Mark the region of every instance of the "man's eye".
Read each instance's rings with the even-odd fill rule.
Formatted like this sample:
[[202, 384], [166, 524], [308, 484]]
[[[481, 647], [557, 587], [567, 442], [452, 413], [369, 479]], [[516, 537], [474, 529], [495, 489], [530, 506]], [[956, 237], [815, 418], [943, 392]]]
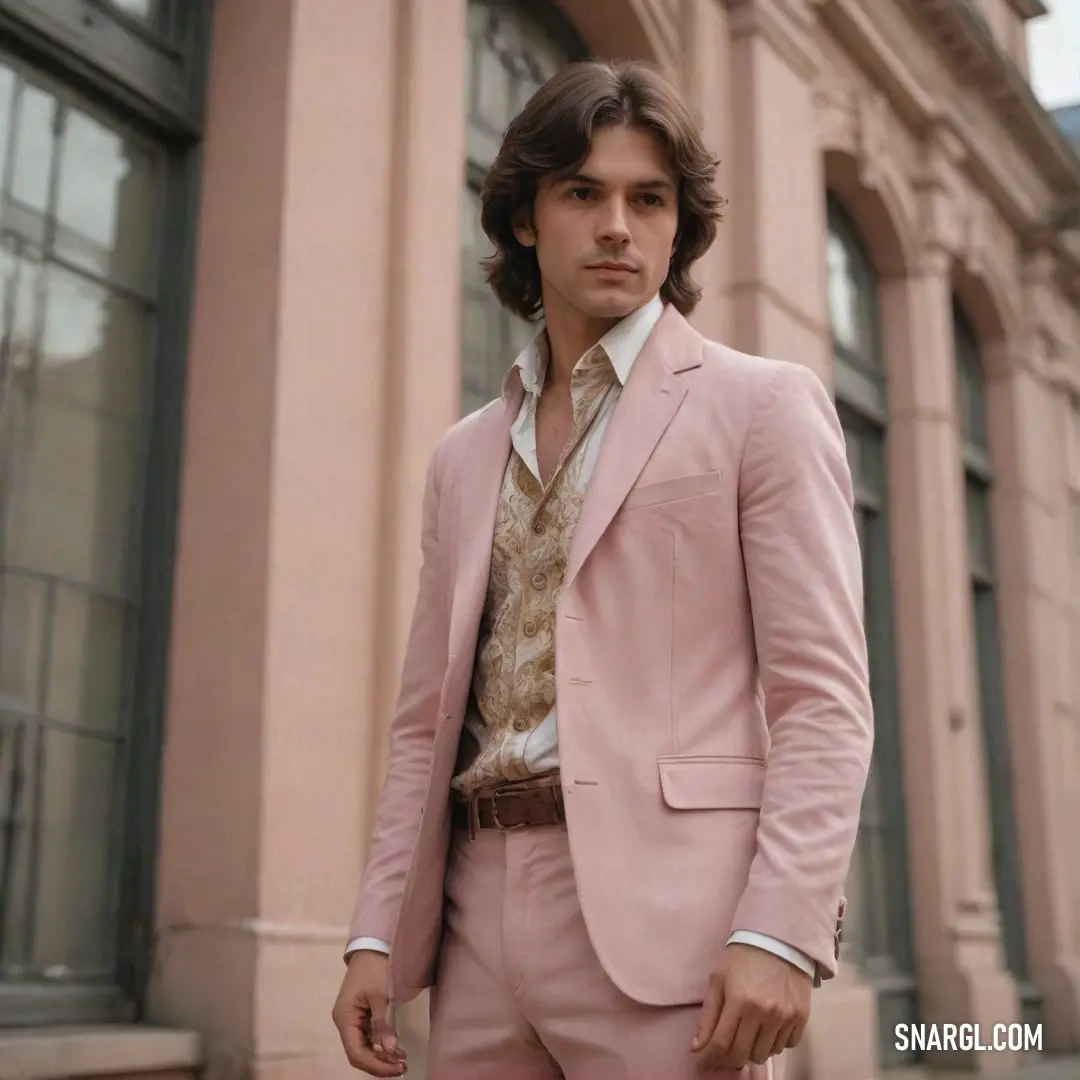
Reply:
[[663, 198], [657, 194], [651, 193], [643, 193], [638, 197], [646, 206], [655, 207], [663, 206]]
[[592, 193], [590, 189], [581, 187], [570, 189], [568, 194], [571, 199], [576, 199], [585, 200], [591, 197]]

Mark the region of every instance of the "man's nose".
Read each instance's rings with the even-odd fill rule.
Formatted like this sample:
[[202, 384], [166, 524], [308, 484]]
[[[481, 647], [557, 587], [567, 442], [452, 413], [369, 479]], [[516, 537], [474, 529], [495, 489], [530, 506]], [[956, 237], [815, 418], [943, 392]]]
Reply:
[[601, 238], [607, 242], [623, 244], [629, 241], [630, 237], [627, 208], [624, 201], [620, 199], [610, 199], [605, 203], [600, 228]]

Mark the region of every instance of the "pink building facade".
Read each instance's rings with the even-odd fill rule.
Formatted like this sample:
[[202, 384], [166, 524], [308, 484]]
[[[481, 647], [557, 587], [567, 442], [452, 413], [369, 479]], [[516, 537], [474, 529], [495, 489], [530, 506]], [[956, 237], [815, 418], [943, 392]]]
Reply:
[[[697, 276], [706, 289], [695, 325], [738, 349], [806, 363], [833, 389], [848, 438], [864, 557], [877, 743], [851, 882], [843, 972], [815, 995], [814, 1018], [789, 1080], [867, 1080], [903, 1066], [1007, 1071], [1026, 1056], [898, 1049], [896, 1023], [1041, 1023], [1043, 1052], [1080, 1050], [1080, 366], [1080, 161], [1030, 94], [1023, 24], [1043, 11], [1037, 0], [246, 0], [57, 4], [1, 0], [0, 110], [6, 118], [0, 245], [3, 272], [0, 684], [0, 1077], [151, 1076], [302, 1080], [350, 1076], [330, 1021], [348, 912], [365, 858], [418, 570], [420, 493], [430, 450], [447, 425], [492, 397], [528, 329], [497, 309], [479, 274], [478, 188], [507, 122], [538, 82], [577, 55], [636, 56], [655, 62], [687, 91], [721, 160], [726, 222]], [[401, 1016], [416, 1065], [423, 1076], [424, 1001]]]

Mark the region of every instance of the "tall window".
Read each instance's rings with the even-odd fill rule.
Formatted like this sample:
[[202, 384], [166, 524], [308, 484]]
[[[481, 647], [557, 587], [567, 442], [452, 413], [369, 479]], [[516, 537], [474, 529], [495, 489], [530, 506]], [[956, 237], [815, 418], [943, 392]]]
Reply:
[[109, 976], [115, 959], [117, 830], [130, 703], [132, 645], [139, 617], [139, 514], [144, 481], [148, 378], [146, 345], [154, 316], [156, 277], [152, 269], [161, 186], [161, 163], [155, 148], [40, 77], [9, 62], [0, 66], [0, 158], [3, 178], [0, 227], [0, 696], [0, 976], [60, 980]]
[[977, 335], [961, 304], [953, 300], [954, 347], [964, 459], [965, 519], [979, 693], [987, 767], [993, 865], [1007, 965], [1019, 984], [1026, 1019], [1038, 1022], [1039, 995], [1029, 978], [1023, 918], [1009, 746], [1001, 666], [991, 521], [991, 492], [993, 479], [987, 425], [983, 367]]
[[828, 200], [827, 276], [829, 305], [833, 339], [837, 404], [844, 430], [855, 491], [856, 525], [863, 559], [865, 623], [869, 654], [871, 690], [876, 718], [876, 737], [848, 889], [848, 939], [855, 958], [878, 990], [880, 1042], [885, 1064], [896, 1064], [903, 1058], [894, 1051], [893, 1025], [915, 1018], [915, 984], [908, 911], [903, 798], [900, 769], [899, 723], [893, 624], [886, 454], [888, 409], [875, 273], [852, 221], [837, 201]]
[[535, 90], [569, 61], [588, 54], [560, 14], [545, 2], [524, 3], [505, 0], [470, 0], [468, 30], [466, 169], [463, 212], [464, 248], [463, 290], [462, 414], [466, 414], [499, 396], [505, 374], [517, 354], [536, 332], [536, 327], [502, 309], [486, 283], [480, 261], [493, 250], [480, 225], [480, 191], [483, 180], [498, 151], [504, 131]]
[[[175, 499], [185, 319], [183, 309], [191, 182], [179, 139], [163, 132], [198, 129], [188, 108], [199, 96], [183, 74], [194, 56], [186, 51], [206, 6], [174, 0], [113, 0], [96, 8], [95, 19], [70, 21], [73, 6], [27, 9], [36, 31], [55, 40], [48, 73], [23, 61], [17, 32], [4, 39], [13, 51], [0, 53], [0, 1025], [97, 1022], [123, 1017], [145, 983], [154, 849], [157, 759]], [[141, 127], [133, 89], [157, 123]], [[107, 104], [125, 94], [125, 120]], [[79, 90], [65, 72], [79, 68]]]

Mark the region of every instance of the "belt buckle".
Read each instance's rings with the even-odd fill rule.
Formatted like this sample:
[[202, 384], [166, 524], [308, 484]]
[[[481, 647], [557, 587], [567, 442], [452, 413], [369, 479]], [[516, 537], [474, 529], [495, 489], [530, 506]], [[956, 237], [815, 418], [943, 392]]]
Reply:
[[492, 792], [492, 820], [497, 829], [504, 832], [511, 831], [525, 827], [526, 822], [522, 822], [516, 825], [506, 825], [501, 822], [499, 815], [498, 807], [499, 795], [506, 793], [496, 790]]

